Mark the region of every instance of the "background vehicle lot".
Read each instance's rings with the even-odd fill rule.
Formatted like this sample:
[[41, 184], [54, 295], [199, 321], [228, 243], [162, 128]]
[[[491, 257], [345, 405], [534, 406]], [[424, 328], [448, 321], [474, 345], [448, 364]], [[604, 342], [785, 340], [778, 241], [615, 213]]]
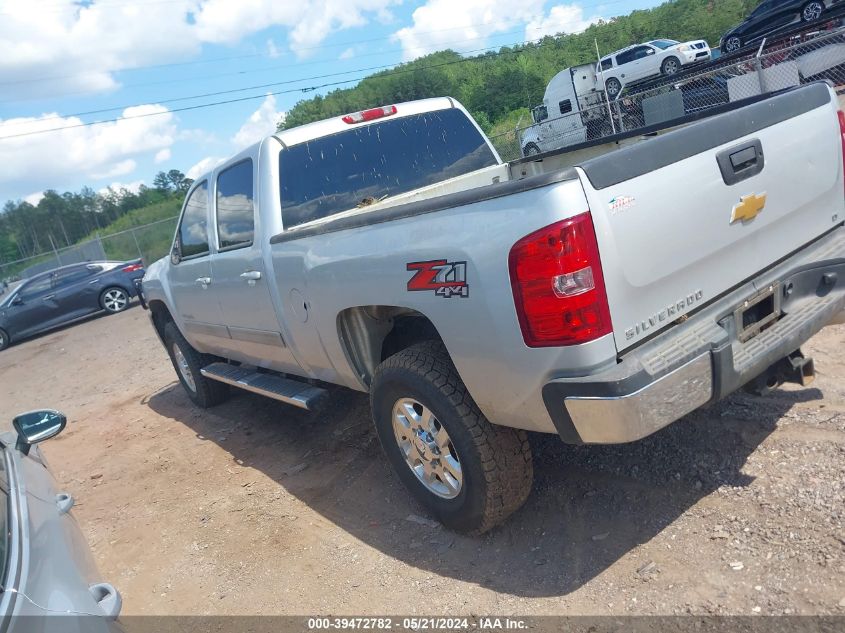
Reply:
[[421, 512], [406, 495], [381, 454], [370, 422], [366, 396], [339, 389], [324, 412], [313, 415], [245, 393], [207, 413], [190, 406], [142, 310], [132, 309], [120, 315], [93, 319], [25, 342], [0, 354], [1, 406], [6, 413], [51, 405], [68, 413], [68, 429], [43, 448], [62, 487], [77, 498], [76, 512], [103, 573], [122, 591], [125, 615], [145, 613], [288, 613], [377, 614], [406, 612], [454, 614], [567, 613], [755, 613], [845, 613], [845, 388], [845, 326], [826, 329], [805, 350], [816, 358], [820, 376], [810, 389], [786, 388], [765, 399], [738, 394], [721, 405], [695, 414], [637, 444], [609, 447], [566, 447], [552, 437], [533, 437], [538, 479], [528, 504], [504, 526], [477, 540], [416, 522]]

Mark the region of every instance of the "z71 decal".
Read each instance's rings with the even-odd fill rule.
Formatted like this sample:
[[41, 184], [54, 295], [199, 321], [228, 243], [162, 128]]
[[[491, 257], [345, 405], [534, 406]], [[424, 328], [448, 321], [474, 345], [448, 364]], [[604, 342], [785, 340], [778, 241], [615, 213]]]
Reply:
[[444, 260], [432, 260], [428, 261], [407, 263], [407, 271], [417, 271], [408, 282], [407, 291], [434, 291], [435, 295], [446, 298], [457, 296], [465, 298], [469, 296], [469, 287], [466, 280], [466, 262], [448, 262]]

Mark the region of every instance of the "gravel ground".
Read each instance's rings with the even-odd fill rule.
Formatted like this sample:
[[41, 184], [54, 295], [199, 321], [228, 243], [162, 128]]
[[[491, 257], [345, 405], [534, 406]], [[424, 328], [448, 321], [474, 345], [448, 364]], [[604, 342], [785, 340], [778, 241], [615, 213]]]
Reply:
[[613, 447], [570, 447], [549, 436], [532, 436], [537, 483], [527, 505], [506, 524], [481, 538], [462, 537], [434, 525], [405, 493], [383, 459], [370, 422], [366, 396], [338, 388], [326, 410], [314, 415], [244, 392], [214, 410], [201, 411], [189, 404], [142, 310], [135, 308], [116, 316], [98, 318], [19, 344], [0, 354], [1, 406], [7, 417], [28, 408], [55, 407], [69, 414], [69, 428], [44, 448], [59, 483], [79, 500], [74, 511], [90, 542], [104, 577], [122, 590], [125, 614], [674, 614], [845, 614], [845, 326], [827, 328], [804, 347], [815, 359], [819, 377], [810, 388], [787, 386], [764, 398], [738, 393], [719, 405], [695, 413], [641, 442]]

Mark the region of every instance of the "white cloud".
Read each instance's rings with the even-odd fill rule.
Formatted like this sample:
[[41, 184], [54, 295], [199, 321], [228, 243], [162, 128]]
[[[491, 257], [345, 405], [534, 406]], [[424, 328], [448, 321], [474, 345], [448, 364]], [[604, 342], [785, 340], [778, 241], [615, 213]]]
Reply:
[[339, 56], [339, 59], [342, 60], [350, 59], [355, 56], [355, 51], [354, 47], [349, 47], [342, 52]]
[[387, 7], [402, 0], [322, 0], [318, 2], [299, 2], [271, 0], [253, 0], [235, 3], [230, 0], [205, 0], [195, 14], [198, 38], [203, 42], [222, 43], [235, 43], [248, 34], [260, 31], [270, 26], [281, 26], [290, 28], [289, 47], [301, 57], [307, 56], [312, 48], [318, 45], [336, 31], [365, 25], [371, 15], [380, 20], [391, 19]]
[[154, 161], [157, 164], [165, 162], [171, 160], [171, 148], [167, 147], [160, 150], [155, 154]]
[[185, 174], [187, 178], [196, 179], [211, 170], [226, 159], [222, 158], [209, 156], [204, 158], [187, 170]]
[[[155, 153], [173, 144], [177, 131], [173, 114], [161, 105], [143, 105], [125, 109], [119, 121], [90, 126], [68, 127], [81, 124], [80, 118], [72, 117], [64, 118], [54, 113], [44, 114], [38, 117], [25, 117], [0, 120], [0, 137], [56, 128], [64, 128], [57, 131], [0, 140], [0, 188], [11, 198], [31, 191], [79, 185], [83, 179], [109, 178], [127, 174], [134, 170], [135, 159]], [[158, 115], [139, 118], [126, 118], [153, 113]]]
[[118, 85], [110, 71], [170, 61], [198, 54], [200, 45], [187, 18], [187, 13], [195, 4], [192, 0], [146, 4], [142, 7], [128, 3], [93, 3], [83, 6], [75, 0], [52, 0], [48, 2], [29, 0], [7, 0], [0, 5], [3, 14], [0, 23], [0, 81], [18, 98], [53, 96], [67, 93], [111, 90]]
[[134, 171], [137, 166], [136, 160], [131, 159], [127, 159], [110, 166], [106, 171], [99, 173], [92, 173], [90, 177], [99, 180], [126, 175]]
[[573, 33], [582, 31], [602, 18], [594, 16], [585, 20], [582, 6], [575, 4], [568, 5], [556, 5], [551, 8], [547, 16], [534, 18], [526, 24], [525, 40], [532, 40], [541, 38], [547, 35], [555, 35], [561, 33]]
[[141, 186], [145, 184], [142, 180], [138, 180], [127, 183], [113, 182], [107, 187], [101, 188], [97, 193], [105, 194], [109, 192], [109, 190], [116, 193], [126, 190], [132, 193], [138, 193]]
[[[270, 0], [172, 0], [146, 3], [114, 2], [83, 3], [78, 0], [3, 0], [0, 5], [0, 85], [16, 99], [51, 97], [70, 94], [113, 90], [120, 86], [113, 72], [196, 57], [205, 43], [234, 44], [246, 37], [275, 26], [289, 29], [288, 46], [300, 56], [307, 56], [333, 32], [366, 25], [372, 19], [384, 22], [392, 19], [389, 6], [402, 0], [320, 0], [316, 3]], [[266, 44], [268, 57], [280, 55], [278, 45], [270, 38]]]
[[267, 55], [271, 58], [277, 58], [281, 56], [281, 52], [278, 48], [273, 39], [268, 39], [266, 43], [267, 49]]
[[272, 95], [267, 95], [263, 103], [247, 120], [233, 137], [232, 142], [239, 150], [262, 139], [276, 131], [277, 122], [284, 119], [285, 113], [276, 110], [276, 98]]
[[44, 191], [33, 193], [23, 197], [24, 201], [36, 207], [40, 200], [44, 198]]
[[[485, 46], [487, 38], [494, 34], [511, 30], [543, 13], [544, 0], [526, 0], [516, 3], [505, 0], [463, 0], [459, 2], [452, 0], [429, 0], [412, 13], [413, 25], [400, 29], [392, 37], [402, 43], [404, 61], [409, 61], [426, 54], [447, 48], [459, 49], [464, 48], [478, 49]], [[455, 44], [462, 41], [466, 44]]]

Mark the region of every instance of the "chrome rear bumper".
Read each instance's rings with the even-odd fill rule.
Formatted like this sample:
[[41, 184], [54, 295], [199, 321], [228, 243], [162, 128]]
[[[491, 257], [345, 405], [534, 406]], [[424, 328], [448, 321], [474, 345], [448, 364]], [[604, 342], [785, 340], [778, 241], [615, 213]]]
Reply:
[[[542, 389], [545, 404], [562, 439], [571, 443], [622, 443], [640, 439], [662, 428], [707, 403], [717, 401], [744, 385], [796, 350], [819, 330], [843, 317], [845, 308], [845, 228], [840, 227], [756, 278], [706, 306], [683, 323], [671, 327], [623, 357], [610, 369], [591, 376], [550, 380]], [[748, 340], [739, 341], [733, 310], [747, 299], [771, 284], [779, 284], [782, 315], [776, 322]]]

